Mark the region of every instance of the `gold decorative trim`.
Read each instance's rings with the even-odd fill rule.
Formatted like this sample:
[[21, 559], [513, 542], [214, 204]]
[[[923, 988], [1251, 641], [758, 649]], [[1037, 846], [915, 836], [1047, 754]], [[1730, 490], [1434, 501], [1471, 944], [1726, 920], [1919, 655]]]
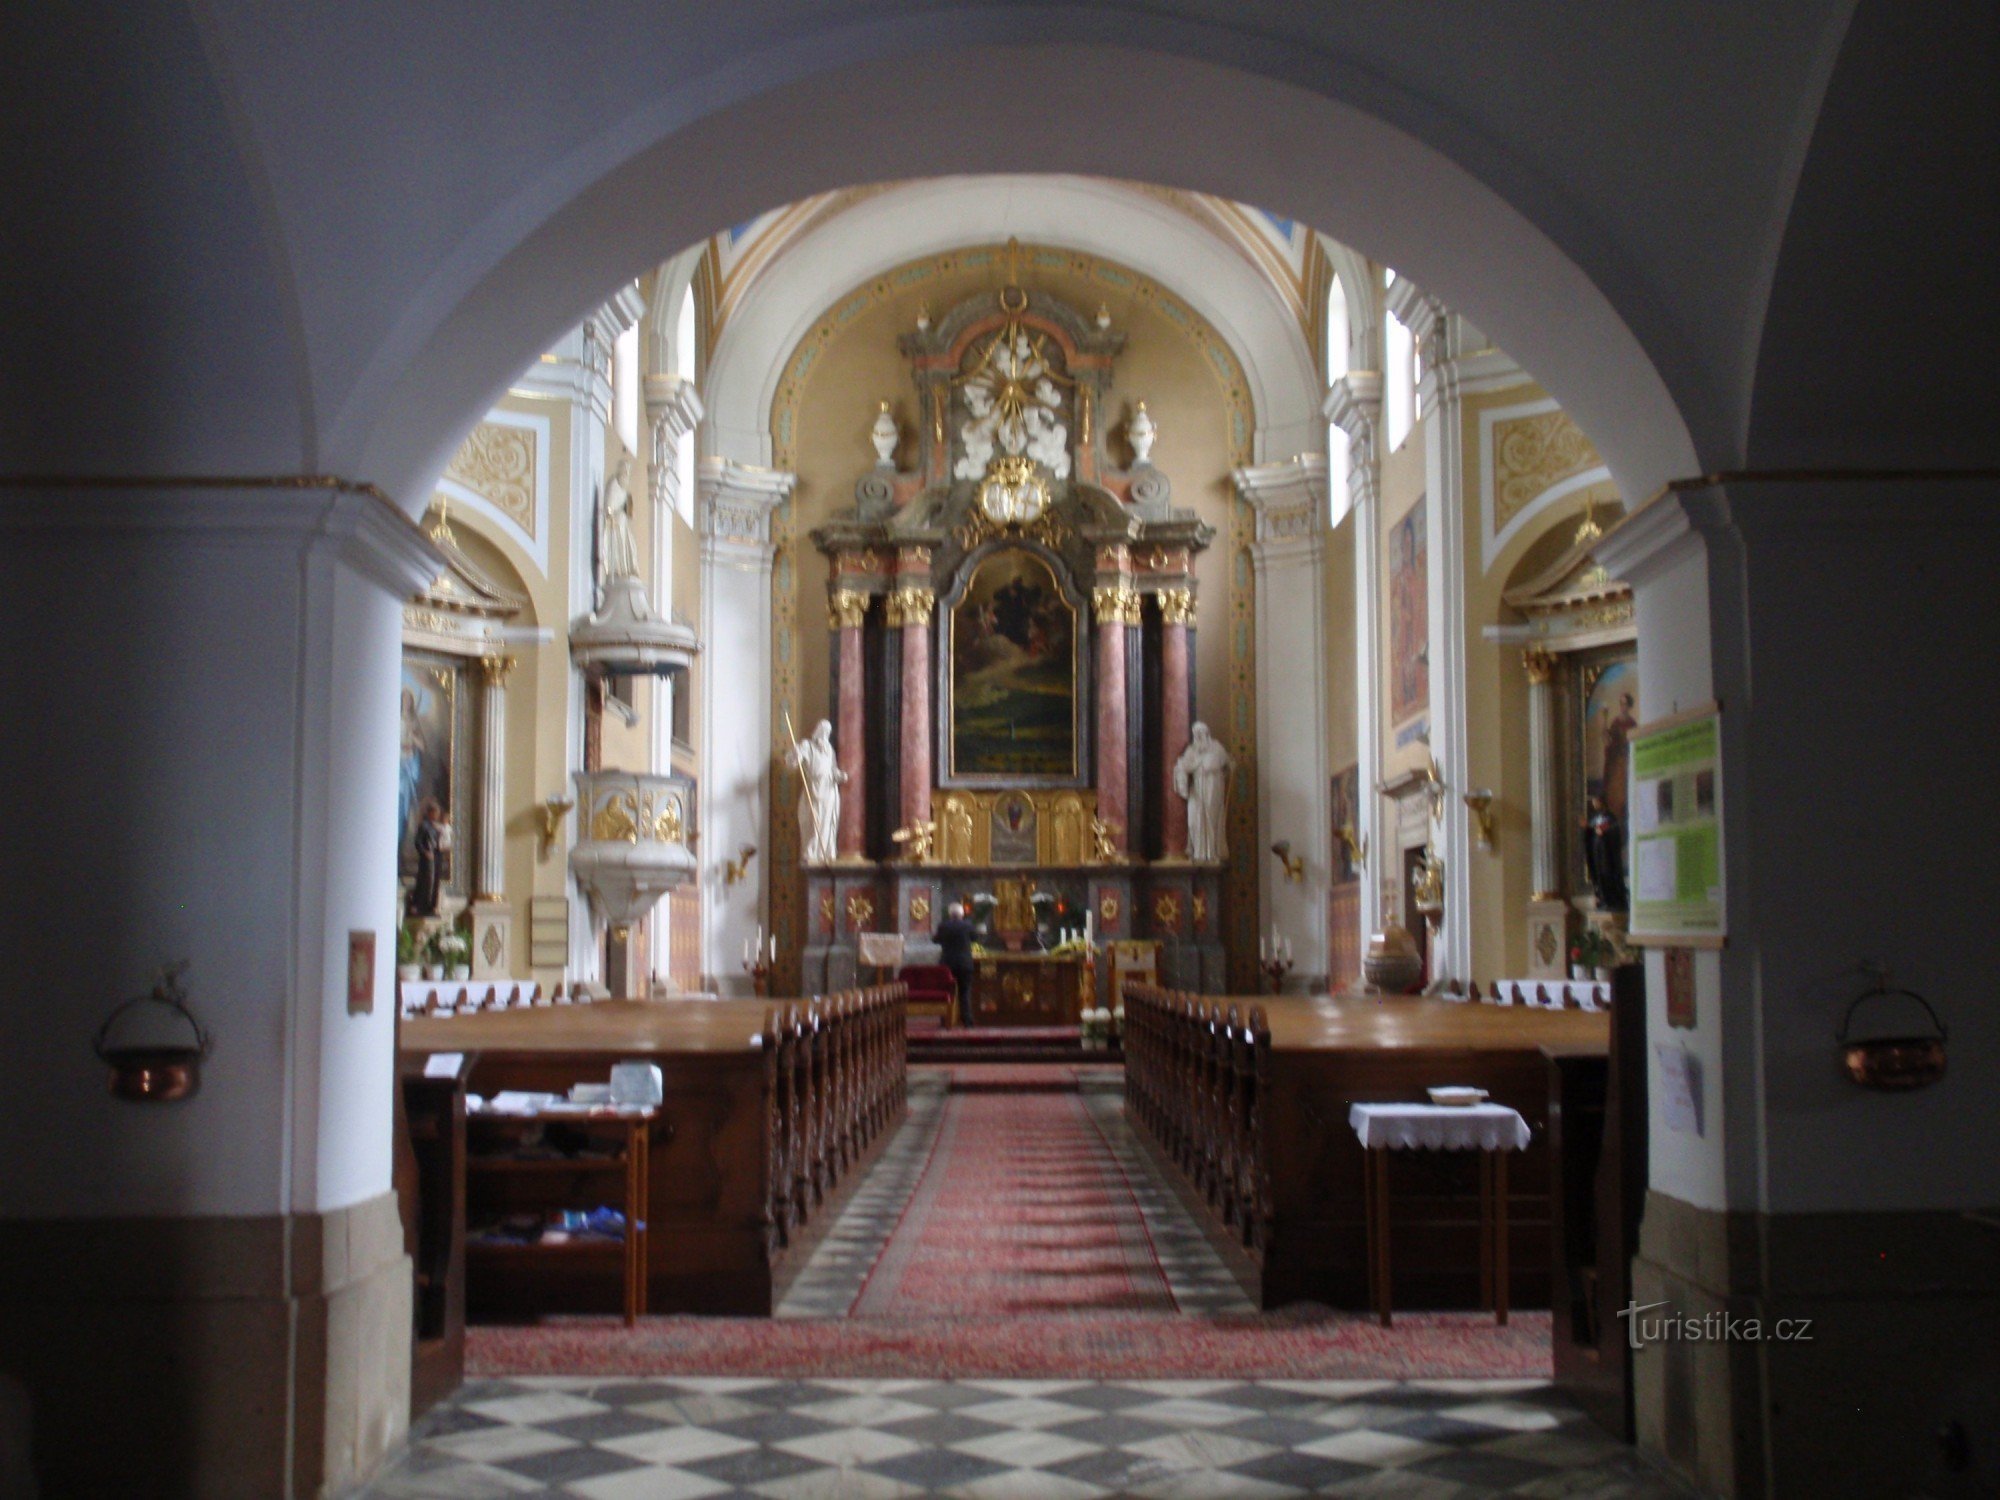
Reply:
[[828, 606], [828, 628], [835, 630], [860, 628], [864, 623], [869, 601], [869, 595], [861, 591], [842, 588], [831, 591]]
[[1097, 623], [1130, 626], [1138, 626], [1142, 620], [1140, 595], [1128, 584], [1096, 586], [1093, 590], [1092, 598], [1093, 612]]
[[1190, 588], [1172, 588], [1158, 591], [1157, 595], [1162, 621], [1167, 624], [1191, 627], [1197, 624], [1197, 606], [1194, 591]]
[[518, 664], [518, 658], [512, 655], [490, 655], [480, 658], [480, 665], [483, 681], [490, 687], [505, 688], [512, 672]]
[[906, 585], [895, 590], [889, 595], [886, 608], [886, 623], [893, 628], [905, 626], [928, 626], [931, 621], [936, 598], [931, 588]]
[[1530, 683], [1540, 685], [1547, 684], [1552, 680], [1557, 664], [1557, 655], [1539, 647], [1531, 647], [1523, 650], [1522, 661]]

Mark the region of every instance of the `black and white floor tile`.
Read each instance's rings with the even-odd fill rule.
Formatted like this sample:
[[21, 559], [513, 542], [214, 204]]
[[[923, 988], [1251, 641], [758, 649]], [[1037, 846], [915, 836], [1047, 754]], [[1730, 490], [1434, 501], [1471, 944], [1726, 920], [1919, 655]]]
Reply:
[[1545, 1386], [1523, 1382], [900, 1380], [833, 1380], [537, 1378], [475, 1381], [414, 1431], [406, 1454], [367, 1494], [373, 1500], [561, 1495], [596, 1500], [694, 1500], [714, 1496], [758, 1496], [771, 1500], [881, 1500], [926, 1495], [1055, 1500], [1100, 1496], [1185, 1500], [1325, 1495], [1404, 1500], [1463, 1500], [1499, 1496], [1570, 1500], [1681, 1496], [1630, 1451], [1610, 1441]]

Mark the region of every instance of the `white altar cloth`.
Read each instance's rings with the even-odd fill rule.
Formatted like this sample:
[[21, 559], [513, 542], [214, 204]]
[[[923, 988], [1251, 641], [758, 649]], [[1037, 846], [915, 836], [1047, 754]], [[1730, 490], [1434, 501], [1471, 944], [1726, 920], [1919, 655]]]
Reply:
[[1408, 1103], [1357, 1103], [1350, 1107], [1349, 1121], [1365, 1149], [1526, 1150], [1531, 1133], [1523, 1116], [1513, 1108], [1488, 1102], [1470, 1107]]

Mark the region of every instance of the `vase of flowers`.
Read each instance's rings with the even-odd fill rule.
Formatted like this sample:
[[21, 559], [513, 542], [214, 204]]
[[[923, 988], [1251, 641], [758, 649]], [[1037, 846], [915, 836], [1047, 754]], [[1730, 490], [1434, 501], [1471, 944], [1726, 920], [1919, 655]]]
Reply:
[[1598, 927], [1586, 925], [1581, 931], [1569, 952], [1571, 979], [1586, 982], [1594, 977], [1607, 980], [1610, 968], [1615, 962], [1615, 950], [1605, 934]]
[[469, 940], [456, 926], [440, 926], [432, 932], [429, 943], [429, 958], [438, 971], [436, 977], [463, 981], [470, 977], [469, 958]]
[[420, 946], [417, 933], [410, 927], [406, 925], [398, 928], [396, 938], [397, 973], [399, 981], [417, 981], [421, 976], [422, 967]]

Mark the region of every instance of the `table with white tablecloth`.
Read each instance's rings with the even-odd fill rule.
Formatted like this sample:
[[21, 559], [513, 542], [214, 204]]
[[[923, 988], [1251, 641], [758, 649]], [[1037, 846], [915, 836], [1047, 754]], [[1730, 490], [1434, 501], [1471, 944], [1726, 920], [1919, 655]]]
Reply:
[[1380, 1102], [1352, 1104], [1348, 1119], [1366, 1153], [1364, 1187], [1369, 1249], [1368, 1257], [1371, 1298], [1383, 1327], [1392, 1324], [1388, 1159], [1392, 1150], [1470, 1150], [1480, 1152], [1480, 1247], [1482, 1303], [1494, 1309], [1498, 1324], [1508, 1321], [1507, 1264], [1507, 1154], [1528, 1148], [1532, 1132], [1518, 1110], [1498, 1104], [1448, 1105]]

